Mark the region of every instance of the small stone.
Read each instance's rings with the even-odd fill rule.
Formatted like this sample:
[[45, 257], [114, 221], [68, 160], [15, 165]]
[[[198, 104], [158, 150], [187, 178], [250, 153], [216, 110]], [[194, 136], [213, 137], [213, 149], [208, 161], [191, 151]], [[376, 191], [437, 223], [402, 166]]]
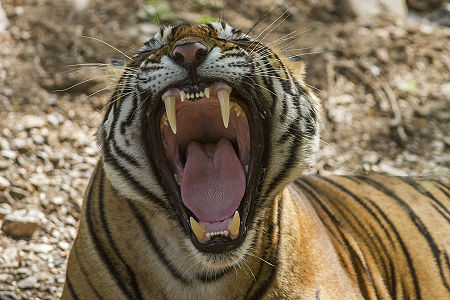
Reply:
[[377, 154], [373, 152], [372, 153], [368, 153], [364, 155], [363, 154], [362, 161], [371, 164], [376, 164], [378, 162], [379, 158]]
[[29, 178], [29, 182], [33, 185], [37, 187], [38, 187], [51, 184], [50, 183], [50, 180], [46, 175], [42, 174], [34, 174]]
[[54, 126], [58, 126], [59, 125], [59, 121], [57, 117], [55, 115], [51, 114], [50, 114], [48, 115], [47, 116], [47, 120], [50, 124]]
[[29, 193], [25, 190], [21, 188], [17, 187], [11, 187], [10, 192], [9, 192], [12, 197], [17, 200], [20, 200], [25, 198], [28, 197]]
[[31, 137], [34, 143], [34, 144], [39, 145], [41, 145], [45, 143], [45, 141], [44, 137], [38, 134], [32, 134]]
[[10, 182], [5, 178], [1, 176], [0, 177], [0, 191], [3, 191], [11, 186]]
[[68, 242], [64, 241], [60, 241], [58, 244], [58, 246], [61, 250], [65, 250], [64, 251], [69, 249], [70, 248], [70, 244]]
[[9, 160], [0, 160], [0, 170], [5, 170], [9, 168], [11, 164]]
[[[1, 273], [0, 276], [0, 282], [7, 282], [11, 279], [11, 275], [3, 273]], [[1, 299], [4, 299], [2, 298], [1, 297], [0, 295], [0, 298]]]
[[1, 219], [5, 216], [11, 213], [12, 213], [12, 208], [9, 204], [5, 203], [0, 203], [0, 219]]
[[31, 277], [28, 277], [19, 281], [17, 284], [20, 289], [29, 289], [33, 288], [37, 286], [37, 278], [33, 276], [29, 276]]
[[1, 228], [7, 234], [13, 237], [18, 238], [30, 238], [39, 226], [40, 220], [43, 215], [41, 212], [33, 209], [29, 210], [22, 209], [14, 212], [6, 216]]
[[77, 223], [74, 217], [70, 215], [68, 215], [65, 220], [65, 223], [72, 226], [76, 226]]
[[13, 159], [15, 159], [17, 156], [17, 152], [12, 150], [1, 150], [0, 153], [4, 158]]
[[44, 127], [46, 125], [46, 121], [40, 117], [33, 115], [26, 115], [21, 119], [21, 123], [22, 123], [25, 129], [38, 128]]
[[53, 246], [48, 244], [30, 244], [29, 246], [24, 249], [37, 253], [48, 253], [53, 250]]
[[57, 197], [54, 197], [51, 201], [53, 204], [59, 206], [63, 204], [64, 202], [64, 198], [60, 196], [55, 196]]
[[20, 297], [16, 295], [12, 292], [8, 291], [0, 291], [0, 299], [3, 300], [18, 300], [22, 298], [18, 298]]
[[13, 145], [16, 149], [21, 150], [26, 150], [28, 148], [28, 144], [26, 140], [27, 139], [20, 138], [16, 138], [14, 139], [13, 140]]

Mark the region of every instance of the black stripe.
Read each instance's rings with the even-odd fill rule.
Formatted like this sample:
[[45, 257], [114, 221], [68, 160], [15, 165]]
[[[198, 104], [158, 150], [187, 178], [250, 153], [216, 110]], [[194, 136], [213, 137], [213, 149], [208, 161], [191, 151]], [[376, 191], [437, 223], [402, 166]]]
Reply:
[[136, 113], [135, 113], [138, 106], [137, 101], [137, 95], [135, 94], [132, 96], [130, 94], [126, 96], [128, 97], [132, 97], [132, 99], [133, 102], [131, 106], [134, 108], [132, 109], [131, 109], [125, 121], [123, 121], [120, 125], [120, 132], [124, 137], [127, 141], [127, 137], [125, 136], [126, 132], [126, 127], [129, 127], [132, 123], [136, 116]]
[[133, 294], [133, 290], [135, 295], [134, 299], [142, 299], [144, 298], [141, 292], [134, 272], [127, 262], [126, 262], [116, 244], [113, 238], [107, 222], [106, 217], [104, 205], [104, 177], [102, 176], [99, 183], [99, 202], [98, 207], [100, 214], [100, 219], [108, 241], [112, 247], [113, 253], [117, 255], [118, 259], [123, 263], [127, 272], [128, 277], [130, 278], [132, 291], [128, 290], [129, 295]]
[[104, 161], [108, 163], [118, 171], [124, 179], [128, 181], [135, 186], [140, 193], [145, 196], [151, 199], [151, 201], [155, 203], [160, 206], [168, 212], [172, 212], [172, 208], [164, 201], [155, 195], [154, 193], [143, 186], [137, 181], [127, 168], [120, 163], [111, 155], [109, 145], [104, 148]]
[[[341, 208], [333, 201], [328, 201], [339, 213], [340, 217], [346, 221], [346, 222], [355, 233], [359, 235], [366, 245], [372, 244], [373, 245], [368, 247], [371, 249], [370, 253], [375, 252], [374, 259], [378, 259], [381, 261], [385, 275], [386, 280], [390, 279], [391, 289], [395, 291], [395, 277], [392, 283], [392, 277], [394, 277], [394, 266], [391, 259], [390, 254], [377, 231], [369, 222], [363, 222], [368, 225], [369, 231], [360, 220], [360, 217], [356, 216], [353, 210], [345, 205], [344, 201], [339, 202], [341, 206], [345, 209], [346, 213], [350, 215], [354, 221], [347, 218]], [[328, 199], [328, 198], [321, 188], [312, 183], [304, 177], [303, 181], [308, 185], [317, 193], [324, 198]], [[361, 234], [353, 224], [355, 221], [359, 228], [363, 231], [364, 235]], [[393, 247], [395, 246], [392, 240], [388, 239]], [[388, 260], [389, 266], [386, 264], [385, 257]], [[376, 224], [380, 225], [381, 224], [378, 220]], [[321, 201], [318, 197], [317, 201]], [[386, 230], [382, 231], [386, 234]], [[390, 294], [395, 296], [395, 293]], [[372, 238], [375, 237], [375, 240]]]
[[[111, 262], [96, 233], [93, 222], [92, 213], [93, 211], [91, 206], [93, 201], [92, 196], [94, 188], [92, 185], [89, 190], [87, 199], [86, 200], [86, 208], [85, 210], [86, 222], [88, 230], [95, 248], [95, 250], [103, 264], [105, 265], [108, 272], [122, 292], [131, 298], [126, 289], [123, 283], [123, 280], [118, 272], [115, 270], [113, 262]], [[102, 168], [101, 170], [100, 166], [94, 174], [93, 183], [97, 182], [97, 176], [103, 176]]]
[[[414, 267], [411, 256], [409, 252], [400, 235], [395, 226], [392, 222], [386, 215], [380, 207], [373, 201], [367, 197], [366, 199], [378, 212], [382, 217], [389, 225], [392, 231], [395, 235], [398, 241], [407, 260], [408, 264], [413, 280], [415, 290], [415, 294], [420, 300], [421, 296], [421, 293], [415, 268]], [[350, 191], [343, 186], [329, 179], [330, 178], [320, 177], [321, 179], [326, 181], [330, 183], [341, 190], [346, 193], [356, 201], [359, 203], [363, 204], [362, 200]], [[386, 230], [378, 218], [376, 218], [379, 224]], [[357, 176], [357, 178], [363, 181], [363, 176]], [[364, 204], [364, 208], [368, 209], [366, 204]]]
[[169, 261], [164, 253], [163, 249], [159, 246], [149, 225], [145, 220], [145, 218], [139, 211], [135, 205], [131, 200], [127, 199], [127, 202], [134, 214], [139, 224], [141, 229], [144, 233], [149, 243], [152, 247], [154, 251], [162, 262], [169, 270], [173, 276], [184, 284], [191, 284], [192, 282], [184, 277]]
[[[288, 177], [288, 172], [292, 170], [293, 165], [297, 163], [298, 161], [297, 152], [299, 147], [300, 147], [302, 139], [298, 138], [296, 138], [291, 141], [290, 147], [287, 153], [288, 153], [288, 157], [287, 158], [284, 162], [278, 173], [272, 180], [268, 187], [266, 194], [265, 192], [266, 195], [270, 194], [273, 189], [282, 181], [287, 177]], [[290, 124], [294, 127], [295, 125]]]
[[337, 232], [338, 232], [344, 245], [343, 245], [349, 252], [348, 256], [351, 262], [353, 269], [355, 273], [358, 284], [360, 290], [363, 295], [364, 299], [369, 299], [368, 292], [364, 284], [363, 273], [361, 273], [361, 269], [363, 270], [372, 287], [375, 292], [376, 290], [372, 278], [367, 266], [350, 244], [347, 238], [341, 231], [344, 231], [351, 236], [345, 226], [338, 217], [327, 208], [325, 204], [321, 202], [319, 198], [314, 194], [315, 190], [311, 187], [306, 184], [309, 184], [302, 179], [295, 182], [301, 189], [301, 191], [306, 192], [321, 208], [336, 225]]
[[408, 177], [399, 177], [401, 180], [411, 186], [417, 191], [423, 195], [427, 196], [430, 199], [439, 206], [447, 213], [447, 219], [446, 217], [447, 221], [450, 215], [450, 211], [437, 199], [428, 191], [422, 186], [418, 183], [412, 178]]
[[[271, 264], [272, 264], [271, 272], [268, 278], [264, 280], [262, 285], [258, 288], [251, 298], [249, 298], [249, 293], [256, 281], [253, 282], [248, 291], [244, 299], [262, 299], [274, 280], [278, 270], [279, 266], [279, 254], [281, 238], [281, 223], [283, 204], [284, 198], [282, 194], [278, 203], [277, 220], [272, 229], [272, 233], [275, 228], [278, 228], [277, 235], [277, 242], [276, 247], [272, 254]], [[255, 278], [260, 278], [262, 270], [262, 262], [259, 269], [258, 274]], [[271, 238], [273, 234], [268, 234], [265, 236]]]
[[95, 288], [92, 283], [89, 279], [89, 275], [88, 271], [84, 268], [83, 263], [85, 260], [81, 259], [81, 261], [79, 258], [80, 256], [78, 252], [79, 251], [79, 247], [74, 247], [74, 250], [72, 255], [75, 255], [75, 260], [80, 268], [80, 270], [84, 277], [88, 285], [97, 297], [99, 299], [103, 299], [103, 298], [98, 292]]
[[78, 300], [80, 300], [79, 296], [77, 294], [74, 289], [70, 279], [68, 275], [66, 275], [66, 283], [65, 283], [67, 286], [73, 299]]
[[316, 300], [320, 300], [320, 290], [318, 290], [320, 289], [316, 290], [315, 298]]
[[361, 179], [376, 189], [382, 192], [386, 195], [395, 200], [403, 207], [410, 217], [417, 229], [420, 231], [427, 241], [433, 254], [434, 258], [437, 263], [442, 281], [448, 290], [450, 290], [450, 285], [445, 277], [443, 268], [442, 263], [440, 259], [440, 250], [434, 241], [426, 226], [415, 212], [411, 208], [408, 204], [399, 197], [392, 191], [377, 181], [369, 178], [365, 177]]
[[125, 160], [130, 164], [135, 167], [140, 167], [139, 163], [130, 155], [122, 150], [118, 145], [116, 141], [114, 133], [113, 133], [111, 137], [112, 144], [113, 148], [117, 155]]

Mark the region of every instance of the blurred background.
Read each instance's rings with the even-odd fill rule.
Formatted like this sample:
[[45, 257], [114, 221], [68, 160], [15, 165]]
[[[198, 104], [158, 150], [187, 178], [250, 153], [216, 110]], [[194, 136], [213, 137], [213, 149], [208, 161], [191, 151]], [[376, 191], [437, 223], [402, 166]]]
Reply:
[[301, 55], [307, 63], [307, 82], [322, 100], [324, 123], [321, 147], [316, 163], [308, 173], [331, 174], [357, 174], [375, 172], [401, 176], [424, 176], [449, 181], [450, 161], [450, 23], [449, 2], [442, 0], [369, 0], [365, 1], [343, 0], [250, 0], [138, 1], [108, 0], [1, 0], [0, 21], [0, 299], [55, 299], [60, 296], [64, 281], [65, 263], [74, 237], [85, 188], [99, 154], [94, 135], [114, 83], [110, 70], [113, 61], [126, 59], [159, 29], [160, 24], [199, 23], [222, 19], [245, 31], [260, 21], [250, 34], [289, 55]]

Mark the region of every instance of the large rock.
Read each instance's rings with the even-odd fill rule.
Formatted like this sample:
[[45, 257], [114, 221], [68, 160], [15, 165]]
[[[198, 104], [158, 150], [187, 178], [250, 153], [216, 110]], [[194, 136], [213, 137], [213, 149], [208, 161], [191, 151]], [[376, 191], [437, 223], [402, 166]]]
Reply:
[[407, 14], [407, 8], [405, 0], [363, 0], [365, 1], [357, 0], [334, 0], [337, 8], [339, 12], [345, 16], [361, 18], [361, 19], [372, 16], [382, 14], [388, 14], [396, 17], [405, 18]]
[[6, 234], [11, 236], [15, 238], [30, 238], [39, 226], [41, 222], [41, 219], [43, 216], [42, 212], [34, 209], [27, 210], [23, 208], [22, 210], [18, 210], [6, 216], [2, 225], [2, 229]]

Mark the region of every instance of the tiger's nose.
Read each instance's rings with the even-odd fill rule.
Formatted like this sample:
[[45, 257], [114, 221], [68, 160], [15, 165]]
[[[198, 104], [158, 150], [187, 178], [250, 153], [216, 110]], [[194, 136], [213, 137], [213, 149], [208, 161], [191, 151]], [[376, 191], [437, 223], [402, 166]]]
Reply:
[[206, 56], [208, 50], [207, 46], [200, 42], [188, 42], [176, 46], [172, 52], [172, 57], [176, 63], [181, 65], [192, 64], [198, 64], [202, 62]]

